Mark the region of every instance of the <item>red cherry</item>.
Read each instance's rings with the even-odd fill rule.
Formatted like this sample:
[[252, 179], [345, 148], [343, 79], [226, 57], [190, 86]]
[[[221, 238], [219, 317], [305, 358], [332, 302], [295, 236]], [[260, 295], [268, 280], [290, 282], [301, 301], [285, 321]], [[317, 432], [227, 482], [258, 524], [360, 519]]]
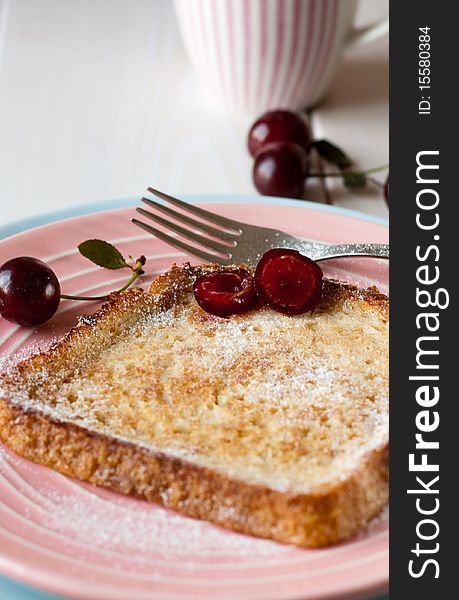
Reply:
[[6, 319], [24, 326], [34, 326], [44, 323], [54, 315], [58, 308], [60, 301], [60, 287], [59, 282], [55, 274], [47, 264], [38, 259], [30, 257], [18, 257], [8, 261], [0, 267], [0, 315]]
[[209, 273], [198, 278], [195, 282], [193, 288], [194, 294], [199, 306], [209, 313], [217, 316], [224, 317], [245, 312], [254, 307], [258, 301], [258, 296], [255, 285], [254, 279], [250, 273], [244, 269], [223, 269]]
[[256, 288], [259, 294], [266, 304], [275, 310], [286, 314], [293, 315], [299, 314], [314, 310], [321, 298], [322, 290], [323, 272], [317, 263], [295, 250], [278, 248], [270, 250], [263, 255], [256, 268], [255, 277]]
[[263, 195], [301, 198], [304, 191], [304, 183], [309, 167], [309, 161], [308, 156], [303, 148], [297, 144], [289, 142], [274, 142], [263, 147], [256, 155], [253, 167], [253, 179], [256, 189]]
[[270, 143], [279, 141], [292, 142], [302, 146], [308, 153], [311, 146], [311, 134], [307, 121], [295, 113], [287, 110], [274, 110], [265, 113], [255, 121], [250, 130], [248, 136], [248, 146], [250, 154], [254, 156], [261, 148]]

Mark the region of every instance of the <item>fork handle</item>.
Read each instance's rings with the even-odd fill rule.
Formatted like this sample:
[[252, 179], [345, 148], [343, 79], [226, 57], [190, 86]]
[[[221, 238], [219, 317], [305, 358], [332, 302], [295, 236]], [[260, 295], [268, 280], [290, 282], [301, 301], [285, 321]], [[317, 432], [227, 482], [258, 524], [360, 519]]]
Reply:
[[321, 246], [317, 251], [317, 256], [313, 257], [316, 261], [321, 260], [347, 256], [362, 256], [384, 258], [389, 258], [389, 245], [387, 244], [363, 243], [353, 244], [329, 244]]

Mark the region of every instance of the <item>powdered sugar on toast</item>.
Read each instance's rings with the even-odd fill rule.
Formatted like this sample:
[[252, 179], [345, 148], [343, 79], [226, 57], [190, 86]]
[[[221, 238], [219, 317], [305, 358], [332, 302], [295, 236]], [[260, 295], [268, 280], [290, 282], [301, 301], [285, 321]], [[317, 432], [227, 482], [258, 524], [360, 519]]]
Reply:
[[71, 422], [82, 427], [217, 470], [230, 477], [294, 492], [314, 491], [329, 482], [345, 478], [371, 450], [387, 443], [387, 318], [361, 294], [340, 292], [339, 297], [328, 298], [313, 315], [284, 316], [262, 307], [239, 317], [223, 319], [205, 314], [189, 294], [167, 310], [148, 310], [93, 358], [62, 377], [48, 364], [34, 371], [30, 388], [7, 395], [9, 401], [27, 410], [39, 411], [55, 420]]

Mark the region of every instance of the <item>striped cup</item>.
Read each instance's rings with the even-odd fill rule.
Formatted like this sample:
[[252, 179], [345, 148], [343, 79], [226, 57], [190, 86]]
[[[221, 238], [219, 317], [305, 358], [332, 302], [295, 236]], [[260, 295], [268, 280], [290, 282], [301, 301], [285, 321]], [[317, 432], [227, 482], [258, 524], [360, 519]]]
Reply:
[[221, 101], [238, 111], [257, 114], [269, 109], [280, 107], [295, 109], [314, 105], [323, 97], [331, 81], [344, 48], [356, 44], [371, 41], [388, 32], [388, 18], [361, 29], [354, 28], [353, 21], [358, 0], [175, 0], [175, 7], [182, 38], [190, 59], [201, 80]]

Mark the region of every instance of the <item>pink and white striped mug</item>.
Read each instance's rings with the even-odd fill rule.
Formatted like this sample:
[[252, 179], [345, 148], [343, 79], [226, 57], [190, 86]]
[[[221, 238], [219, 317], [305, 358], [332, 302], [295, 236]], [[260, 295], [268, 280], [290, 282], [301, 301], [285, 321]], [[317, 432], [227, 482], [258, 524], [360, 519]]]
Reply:
[[388, 18], [358, 30], [352, 25], [358, 0], [175, 0], [175, 8], [184, 44], [196, 72], [207, 88], [216, 94], [219, 100], [239, 111], [256, 114], [269, 109], [280, 107], [295, 109], [314, 105], [322, 98], [330, 84], [344, 48], [377, 39], [388, 32]]

